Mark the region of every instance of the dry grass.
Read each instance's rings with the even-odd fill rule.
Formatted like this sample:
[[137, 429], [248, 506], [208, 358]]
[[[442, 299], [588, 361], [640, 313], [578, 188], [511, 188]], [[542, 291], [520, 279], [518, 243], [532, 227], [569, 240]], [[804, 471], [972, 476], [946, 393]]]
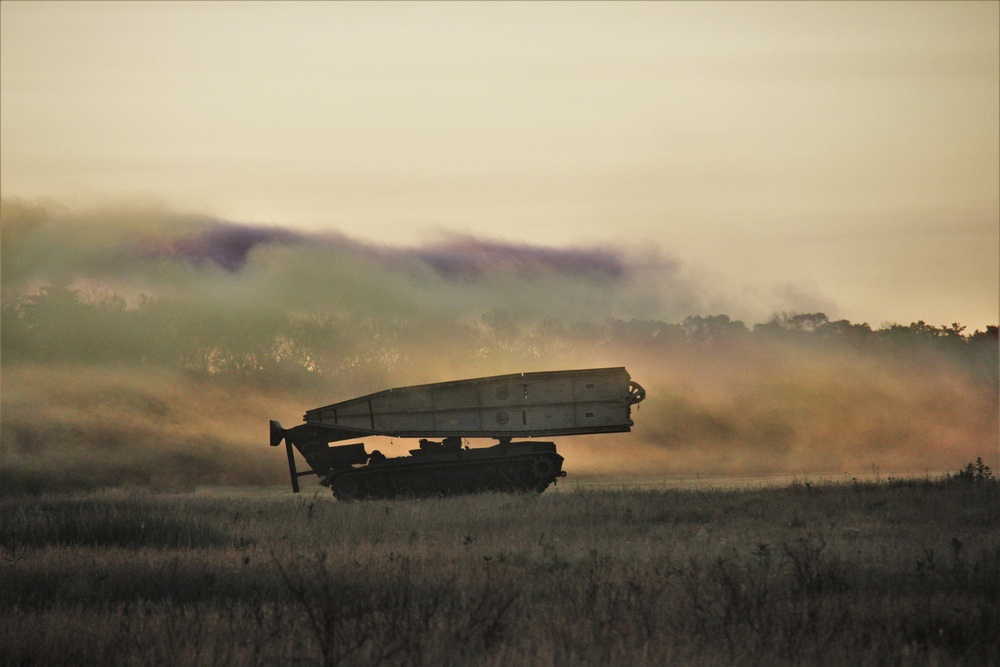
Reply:
[[541, 496], [486, 495], [447, 499], [343, 504], [321, 495], [242, 491], [169, 495], [119, 491], [72, 497], [8, 498], [0, 501], [0, 663], [7, 665], [274, 665], [512, 665], [772, 665], [983, 665], [1000, 663], [1000, 483], [957, 479], [809, 485], [737, 490], [550, 491]]

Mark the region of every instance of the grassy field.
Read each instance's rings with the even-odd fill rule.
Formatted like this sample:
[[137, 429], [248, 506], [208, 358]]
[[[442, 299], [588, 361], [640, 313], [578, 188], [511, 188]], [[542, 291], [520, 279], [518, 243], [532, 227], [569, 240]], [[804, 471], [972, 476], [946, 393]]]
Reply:
[[0, 663], [7, 665], [775, 665], [1000, 665], [1000, 485], [994, 479], [953, 479], [793, 484], [777, 488], [584, 490], [561, 487], [539, 496], [484, 495], [455, 498], [343, 504], [322, 491], [294, 495], [284, 490], [172, 494], [114, 491], [74, 496], [8, 497], [0, 501]]

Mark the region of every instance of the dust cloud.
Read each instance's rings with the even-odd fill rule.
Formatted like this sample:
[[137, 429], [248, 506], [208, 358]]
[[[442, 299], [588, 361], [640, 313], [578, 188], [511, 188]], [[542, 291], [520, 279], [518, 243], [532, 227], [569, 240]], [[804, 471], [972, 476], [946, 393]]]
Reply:
[[[215, 484], [281, 484], [288, 479], [282, 452], [267, 447], [267, 419], [297, 424], [306, 409], [389, 387], [512, 372], [624, 365], [649, 394], [635, 411], [633, 433], [565, 439], [558, 443], [571, 476], [634, 476], [856, 473], [877, 465], [887, 473], [956, 470], [978, 456], [998, 467], [997, 330], [972, 333], [918, 323], [873, 329], [823, 315], [784, 313], [755, 326], [708, 312], [741, 311], [724, 289], [710, 289], [678, 260], [658, 250], [623, 247], [546, 247], [447, 233], [414, 248], [364, 242], [343, 234], [241, 224], [144, 205], [85, 211], [5, 200], [2, 209], [2, 397], [0, 401], [0, 469], [6, 489], [71, 489], [121, 485], [178, 488]], [[411, 443], [374, 438], [369, 447], [401, 456]], [[801, 305], [775, 300], [774, 312]]]

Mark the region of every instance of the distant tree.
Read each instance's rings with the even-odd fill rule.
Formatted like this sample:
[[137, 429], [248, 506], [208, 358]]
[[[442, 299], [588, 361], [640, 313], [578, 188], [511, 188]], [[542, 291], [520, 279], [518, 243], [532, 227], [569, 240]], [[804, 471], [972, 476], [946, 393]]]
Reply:
[[22, 304], [22, 310], [28, 325], [34, 327], [46, 325], [53, 320], [60, 320], [68, 314], [74, 314], [81, 305], [80, 292], [64, 284], [47, 284], [40, 287], [38, 293], [29, 295], [24, 298]]
[[815, 329], [815, 333], [821, 337], [827, 339], [857, 342], [861, 342], [871, 336], [874, 333], [868, 323], [854, 324], [845, 319], [831, 322], [827, 322], [819, 326]]
[[20, 317], [27, 334], [26, 338], [22, 341], [25, 354], [48, 360], [65, 360], [81, 354], [83, 341], [81, 335], [82, 325], [87, 318], [85, 313], [86, 307], [82, 301], [79, 292], [64, 283], [43, 285], [36, 294], [27, 295], [20, 303]]
[[777, 332], [812, 333], [829, 322], [827, 315], [823, 313], [784, 313], [775, 314], [767, 324], [758, 324], [754, 326], [754, 332], [770, 333]]
[[1000, 347], [998, 333], [998, 327], [994, 325], [988, 325], [985, 331], [976, 331], [966, 339], [963, 351], [966, 363], [971, 372], [983, 382], [986, 386], [991, 387], [994, 394], [1000, 393]]
[[987, 325], [986, 330], [984, 331], [977, 330], [969, 336], [969, 341], [976, 344], [997, 344], [1000, 339], [1000, 335], [998, 335], [998, 325]]
[[499, 354], [504, 355], [514, 352], [521, 341], [521, 333], [520, 326], [508, 312], [501, 310], [496, 310], [483, 314], [480, 318], [480, 338], [477, 352], [479, 356], [486, 358]]
[[20, 294], [6, 293], [0, 303], [0, 362], [9, 363], [21, 357], [27, 352], [26, 348], [30, 339], [29, 329], [26, 323], [22, 307], [23, 299]]
[[921, 320], [906, 326], [893, 323], [882, 327], [877, 333], [878, 337], [898, 350], [917, 349], [960, 350], [966, 341], [963, 333], [966, 327], [958, 323], [953, 323], [949, 326], [936, 327]]
[[612, 319], [607, 322], [608, 334], [612, 341], [624, 345], [632, 345], [644, 347], [661, 346], [684, 342], [687, 334], [682, 325], [665, 323], [659, 320], [634, 320], [627, 321]]
[[955, 479], [965, 483], [986, 483], [994, 479], [992, 469], [984, 463], [981, 457], [977, 457], [976, 462], [967, 464], [965, 468], [956, 473]]
[[532, 357], [539, 358], [555, 353], [563, 351], [570, 346], [570, 342], [566, 327], [557, 318], [547, 317], [534, 327], [528, 335], [528, 346]]
[[730, 319], [728, 315], [721, 314], [707, 317], [697, 316], [690, 316], [684, 319], [682, 326], [690, 341], [703, 344], [714, 344], [740, 337], [748, 333], [748, 329], [742, 321]]

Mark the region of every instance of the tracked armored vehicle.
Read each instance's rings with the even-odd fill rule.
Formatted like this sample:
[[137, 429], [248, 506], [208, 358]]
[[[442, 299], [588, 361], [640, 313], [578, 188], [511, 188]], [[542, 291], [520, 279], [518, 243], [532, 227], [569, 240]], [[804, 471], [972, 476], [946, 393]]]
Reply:
[[[505, 492], [542, 491], [566, 474], [554, 442], [534, 440], [538, 437], [626, 432], [632, 430], [631, 407], [646, 398], [644, 389], [632, 380], [623, 367], [503, 375], [391, 389], [306, 411], [303, 424], [285, 430], [277, 421], [270, 421], [270, 445], [277, 446], [285, 442], [293, 492], [299, 492], [298, 477], [313, 474], [341, 500], [448, 495], [492, 490]], [[329, 444], [369, 436], [387, 436], [418, 439], [418, 445], [408, 456], [388, 458], [378, 451], [367, 452], [364, 443], [337, 445]], [[489, 447], [471, 448], [462, 443], [473, 438], [495, 438], [499, 443]], [[298, 450], [312, 469], [297, 472], [294, 450]]]

